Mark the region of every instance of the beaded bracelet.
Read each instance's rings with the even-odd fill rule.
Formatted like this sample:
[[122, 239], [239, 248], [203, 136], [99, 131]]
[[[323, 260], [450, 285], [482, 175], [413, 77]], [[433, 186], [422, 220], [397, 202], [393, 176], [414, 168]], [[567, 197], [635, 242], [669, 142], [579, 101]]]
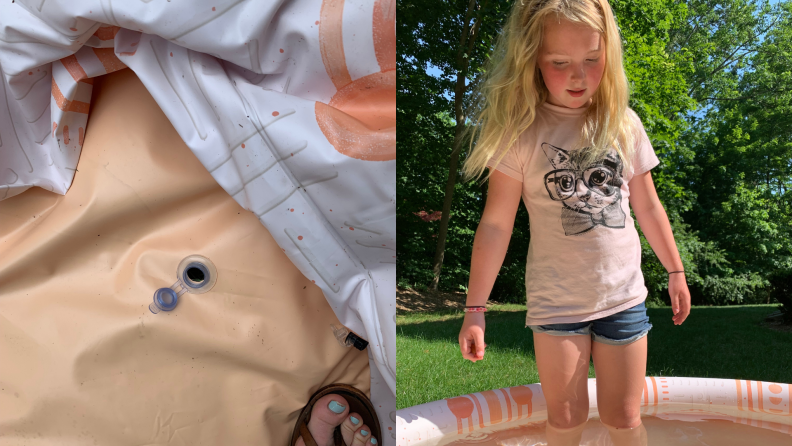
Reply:
[[670, 274], [668, 275], [675, 273], [684, 273], [684, 271], [674, 271], [672, 272], [667, 273]]
[[486, 312], [487, 310], [485, 306], [466, 306], [464, 310], [464, 312]]

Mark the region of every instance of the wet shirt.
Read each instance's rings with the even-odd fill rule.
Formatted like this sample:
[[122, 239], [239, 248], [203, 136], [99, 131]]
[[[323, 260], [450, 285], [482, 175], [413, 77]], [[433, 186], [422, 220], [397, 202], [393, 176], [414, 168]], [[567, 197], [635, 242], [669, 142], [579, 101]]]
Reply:
[[539, 325], [590, 321], [613, 314], [641, 303], [648, 294], [640, 267], [641, 253], [639, 238], [629, 207], [629, 181], [636, 175], [644, 173], [660, 164], [639, 117], [629, 108], [628, 113], [636, 122], [635, 152], [631, 169], [626, 169], [613, 147], [604, 157], [586, 165], [582, 164], [579, 150], [568, 150], [578, 138], [586, 108], [572, 109], [545, 103], [538, 107], [536, 119], [498, 163], [495, 156], [487, 165], [523, 183], [522, 198], [529, 214], [531, 236], [527, 258], [526, 275], [527, 308], [526, 325]]

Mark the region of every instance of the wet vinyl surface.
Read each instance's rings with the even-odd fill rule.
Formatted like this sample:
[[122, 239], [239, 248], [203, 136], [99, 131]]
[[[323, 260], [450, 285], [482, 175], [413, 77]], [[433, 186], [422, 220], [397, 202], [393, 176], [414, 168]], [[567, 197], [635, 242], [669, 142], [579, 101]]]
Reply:
[[[370, 391], [370, 371], [367, 353], [339, 345], [329, 325], [341, 324], [319, 288], [296, 268], [257, 217], [241, 208], [219, 185], [187, 147], [137, 76], [127, 68], [95, 80], [91, 115], [74, 183], [65, 197], [37, 187], [0, 202], [0, 446], [89, 445], [286, 445], [301, 409], [316, 389], [334, 382], [348, 383], [365, 392]], [[184, 293], [175, 309], [154, 314], [149, 309], [155, 290], [174, 284], [180, 262], [195, 253], [207, 257], [216, 267], [216, 285], [204, 294]]]
[[[721, 419], [706, 419], [698, 421], [685, 421], [673, 419], [664, 419], [656, 416], [644, 415], [641, 419], [648, 433], [648, 446], [736, 446], [751, 445], [774, 446], [789, 446], [792, 442], [792, 435], [781, 431], [790, 431], [789, 427], [778, 423], [769, 423], [777, 426], [760, 427], [754, 426], [762, 423], [756, 420], [741, 419], [747, 423], [751, 422], [755, 425]], [[489, 433], [483, 433], [477, 438], [458, 439], [437, 443], [447, 445], [469, 445], [474, 444], [512, 446], [546, 446], [545, 421], [540, 421]], [[613, 444], [607, 429], [597, 417], [589, 419], [582, 435], [580, 446], [609, 446]]]

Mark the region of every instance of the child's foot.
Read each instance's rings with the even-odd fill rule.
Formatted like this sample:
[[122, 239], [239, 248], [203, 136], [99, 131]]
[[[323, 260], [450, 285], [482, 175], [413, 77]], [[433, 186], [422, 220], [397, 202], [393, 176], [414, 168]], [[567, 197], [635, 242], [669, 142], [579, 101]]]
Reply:
[[[378, 445], [378, 439], [373, 438], [369, 427], [364, 424], [360, 415], [356, 413], [349, 413], [349, 405], [343, 397], [333, 394], [328, 394], [317, 400], [312, 409], [310, 420], [308, 424], [308, 429], [316, 442], [318, 446], [333, 446], [333, 431], [337, 426], [341, 426], [342, 437], [346, 446], [367, 446]], [[305, 446], [304, 440], [300, 436], [296, 442], [296, 446]]]

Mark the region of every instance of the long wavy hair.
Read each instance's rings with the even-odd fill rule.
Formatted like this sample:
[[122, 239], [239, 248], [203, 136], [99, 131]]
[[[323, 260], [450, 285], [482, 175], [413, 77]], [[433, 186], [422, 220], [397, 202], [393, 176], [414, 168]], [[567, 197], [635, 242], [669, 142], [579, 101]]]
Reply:
[[491, 158], [498, 154], [497, 163], [501, 161], [507, 150], [535, 120], [537, 107], [546, 101], [549, 94], [537, 62], [544, 34], [544, 23], [547, 18], [564, 19], [577, 24], [585, 25], [601, 33], [604, 38], [606, 63], [602, 79], [590, 105], [583, 116], [584, 122], [580, 137], [571, 150], [584, 149], [582, 163], [588, 163], [600, 158], [612, 147], [618, 152], [626, 169], [630, 169], [635, 139], [635, 122], [628, 116], [629, 86], [622, 60], [622, 44], [617, 24], [607, 0], [516, 0], [486, 68], [485, 75], [473, 92], [474, 101], [469, 113], [472, 122], [467, 126], [465, 138], [469, 140], [470, 150], [462, 169], [465, 180], [482, 177]]

